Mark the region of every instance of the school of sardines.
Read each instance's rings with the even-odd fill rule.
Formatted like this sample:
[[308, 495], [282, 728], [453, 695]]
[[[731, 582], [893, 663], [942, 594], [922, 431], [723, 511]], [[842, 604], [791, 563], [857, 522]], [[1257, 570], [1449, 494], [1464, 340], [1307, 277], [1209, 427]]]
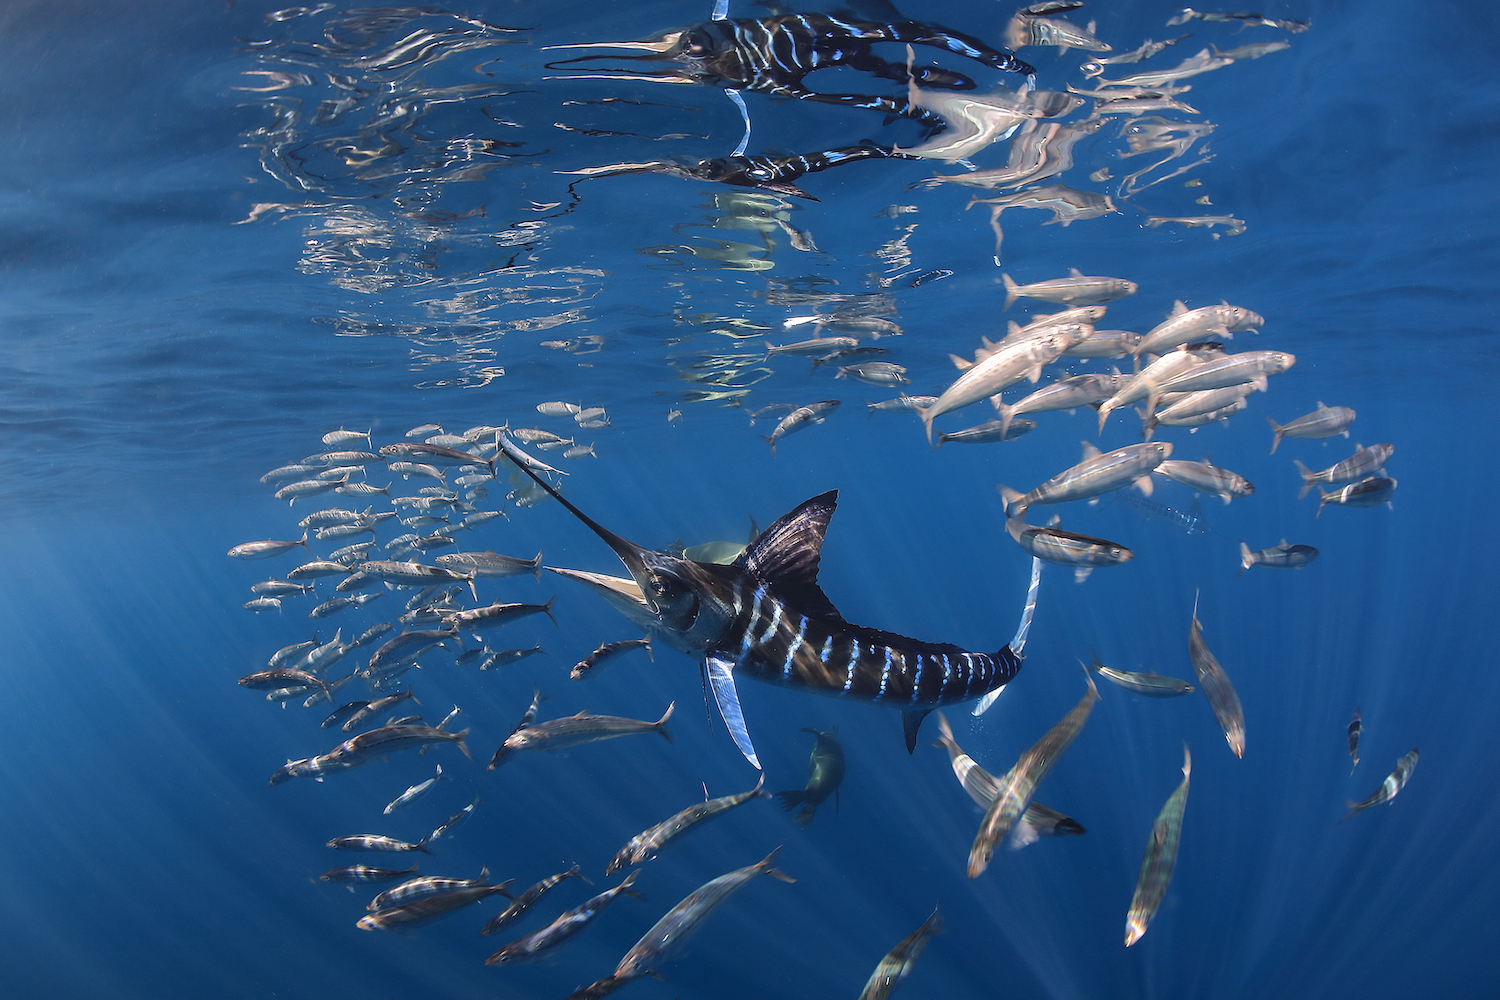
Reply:
[[[494, 631], [553, 612], [553, 605], [481, 600], [481, 584], [543, 569], [541, 552], [528, 559], [465, 544], [506, 512], [485, 507], [495, 489], [516, 508], [556, 499], [619, 554], [629, 577], [558, 570], [601, 595], [646, 635], [602, 643], [570, 670], [571, 680], [584, 680], [606, 660], [639, 650], [654, 658], [653, 642], [702, 659], [705, 685], [739, 751], [760, 768], [735, 685], [741, 677], [900, 708], [908, 750], [930, 712], [960, 788], [983, 811], [966, 862], [971, 880], [987, 870], [998, 847], [1085, 833], [1080, 822], [1035, 800], [1036, 789], [1081, 731], [1099, 699], [1094, 676], [1149, 699], [1189, 695], [1196, 686], [1176, 677], [1087, 664], [1084, 697], [1001, 774], [964, 753], [941, 707], [975, 701], [979, 715], [1018, 673], [1042, 562], [1067, 567], [1081, 583], [1095, 570], [1128, 563], [1135, 553], [1121, 543], [1027, 521], [1028, 510], [1135, 489], [1149, 498], [1156, 476], [1228, 502], [1256, 492], [1247, 478], [1209, 462], [1175, 459], [1164, 430], [1219, 424], [1240, 413], [1297, 359], [1277, 349], [1229, 350], [1226, 341], [1261, 330], [1262, 316], [1229, 303], [1190, 308], [1179, 300], [1161, 322], [1142, 333], [1100, 328], [1109, 304], [1137, 293], [1136, 282], [1073, 272], [1023, 285], [1005, 275], [1006, 309], [1023, 297], [1060, 309], [981, 340], [971, 360], [950, 354], [959, 375], [933, 396], [898, 395], [869, 409], [915, 414], [932, 445], [1012, 442], [1037, 427], [1034, 414], [1093, 408], [1100, 434], [1118, 409], [1140, 417], [1142, 441], [1106, 452], [1085, 441], [1082, 460], [1025, 492], [1001, 485], [1009, 537], [1034, 560], [1033, 586], [1016, 638], [996, 652], [977, 652], [850, 624], [817, 586], [817, 559], [837, 494], [814, 496], [742, 545], [716, 541], [669, 551], [646, 550], [604, 529], [556, 492], [558, 470], [530, 453], [555, 451], [568, 460], [596, 455], [578, 435], [612, 426], [604, 408], [550, 400], [534, 407], [545, 418], [573, 422], [567, 436], [535, 427], [480, 425], [453, 435], [430, 423], [378, 448], [367, 431], [330, 430], [318, 452], [261, 477], [293, 509], [330, 503], [298, 520], [301, 538], [237, 544], [228, 555], [246, 561], [284, 559], [300, 548], [309, 558], [280, 576], [256, 582], [246, 608], [259, 613], [300, 613], [316, 619], [389, 609], [388, 621], [287, 645], [238, 683], [283, 706], [297, 700], [345, 739], [321, 754], [285, 762], [269, 782], [327, 778], [410, 749], [422, 754], [449, 742], [474, 761], [458, 706], [430, 726], [407, 680], [441, 648], [459, 670], [500, 668], [544, 652], [540, 644], [492, 648]], [[521, 925], [548, 894], [584, 873], [579, 863], [518, 890], [515, 878], [422, 875], [418, 869], [350, 864], [322, 873], [324, 883], [382, 886], [356, 924], [368, 932], [405, 928], [501, 896], [478, 933], [485, 937]], [[646, 864], [683, 832], [766, 795], [763, 774], [750, 789], [692, 804], [630, 838], [603, 867], [620, 881], [493, 951], [485, 964], [500, 966], [547, 959], [622, 896], [635, 897]], [[860, 296], [787, 293], [780, 302], [820, 309], [784, 320], [784, 330], [811, 327], [808, 340], [764, 345], [763, 357], [808, 357], [840, 378], [888, 388], [908, 385], [907, 370], [860, 340], [902, 333], [882, 308], [861, 308]], [[760, 875], [794, 882], [775, 866], [779, 846], [757, 862], [712, 878], [663, 914], [606, 976], [576, 990], [567, 1000], [604, 996], [640, 977], [656, 975], [721, 903]], [[494, 771], [516, 754], [654, 733], [669, 741], [675, 701], [654, 721], [589, 714], [542, 720], [539, 688], [485, 766]], [[1189, 787], [1192, 757], [1184, 745], [1182, 778], [1155, 820], [1126, 917], [1125, 946], [1143, 938], [1173, 875]], [[1322, 508], [1388, 505], [1397, 483], [1384, 472], [1395, 448], [1382, 442], [1316, 472], [1297, 461], [1304, 495], [1317, 486]], [[1244, 757], [1245, 717], [1230, 677], [1205, 641], [1195, 602], [1188, 633], [1188, 661], [1233, 754]], [[844, 780], [846, 753], [836, 730], [805, 729], [812, 738], [806, 787], [775, 793], [797, 826], [806, 828]], [[1102, 116], [1182, 108], [1170, 83], [1263, 52], [1208, 53], [1176, 70], [1112, 82], [1139, 93], [1099, 96]], [[1027, 7], [1012, 21], [1007, 41], [1109, 51], [1109, 46], [1056, 16], [1079, 4]], [[478, 797], [415, 842], [377, 833], [350, 833], [327, 841], [333, 851], [428, 855], [481, 805]], [[937, 910], [879, 961], [859, 997], [889, 997], [943, 924]], [[1286, 439], [1349, 438], [1355, 411], [1318, 402], [1315, 410], [1272, 428], [1271, 453]], [[824, 422], [841, 404], [833, 400], [759, 407], [751, 418], [787, 410], [766, 439], [773, 454], [789, 435]], [[1036, 190], [989, 200], [999, 252], [1001, 211], [1015, 207], [1049, 207], [1062, 219], [1099, 208], [1068, 201], [1081, 192]], [[1284, 541], [1258, 551], [1240, 543], [1240, 568], [1303, 569], [1319, 550]], [[744, 353], [720, 366], [701, 364], [697, 400], [740, 400], [748, 390], [726, 379]], [[1350, 804], [1349, 815], [1391, 801], [1410, 779], [1419, 753], [1413, 749], [1368, 799]], [[911, 150], [879, 152], [961, 161], [972, 151], [957, 128]], [[1038, 151], [1060, 134], [1034, 105], [1012, 149]], [[393, 795], [381, 815], [404, 811], [452, 776], [436, 763], [431, 776]], [[934, 178], [932, 182], [1003, 188], [1023, 173], [1007, 169]], [[988, 401], [995, 418], [961, 430], [937, 432], [938, 419]], [[933, 119], [955, 114], [954, 103], [911, 85], [911, 104]], [[785, 178], [850, 160], [828, 152], [779, 164]], [[1109, 63], [1140, 61], [1172, 43], [1090, 63], [1094, 77]], [[1350, 759], [1358, 765], [1362, 719], [1356, 707], [1347, 731]], [[1046, 370], [1094, 361], [1105, 370], [1072, 371], [1038, 387]], [[1223, 226], [1239, 220], [1197, 217], [1150, 221]], [[805, 16], [777, 30], [811, 30], [825, 22]], [[729, 22], [740, 44], [753, 35], [748, 22]], [[979, 129], [984, 146], [1002, 139], [992, 122]], [[1184, 12], [1201, 20], [1253, 17]]]

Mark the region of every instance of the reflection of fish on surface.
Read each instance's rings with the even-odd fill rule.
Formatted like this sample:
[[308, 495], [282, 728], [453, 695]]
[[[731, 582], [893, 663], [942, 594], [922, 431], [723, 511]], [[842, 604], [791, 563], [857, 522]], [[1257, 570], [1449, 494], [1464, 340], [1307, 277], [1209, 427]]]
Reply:
[[1000, 221], [1002, 213], [1010, 209], [1025, 208], [1051, 211], [1054, 217], [1046, 224], [1059, 224], [1066, 227], [1077, 221], [1084, 221], [1119, 212], [1109, 196], [1095, 192], [1080, 191], [1063, 184], [1051, 184], [1025, 190], [1010, 195], [987, 199], [974, 198], [966, 208], [977, 204], [990, 205], [991, 227], [996, 236], [995, 261], [999, 262], [1003, 236]]
[[910, 973], [931, 936], [942, 932], [943, 926], [939, 911], [937, 907], [918, 929], [900, 941], [880, 960], [857, 1000], [888, 1000], [898, 986]]
[[1414, 771], [1420, 752], [1419, 748], [1409, 752], [1399, 760], [1394, 770], [1384, 779], [1379, 789], [1365, 800], [1358, 802], [1349, 802], [1344, 820], [1357, 813], [1391, 801], [1402, 790]]
[[815, 735], [816, 741], [810, 755], [808, 780], [804, 789], [784, 791], [775, 793], [786, 811], [802, 806], [792, 819], [805, 830], [813, 820], [817, 807], [831, 795], [835, 798], [836, 812], [839, 805], [838, 791], [845, 774], [845, 761], [843, 749], [837, 737], [837, 728], [823, 731], [804, 727], [801, 731]]
[[[1004, 686], [1019, 672], [1022, 659], [1007, 646], [992, 653], [972, 652], [952, 644], [924, 642], [846, 622], [817, 585], [818, 563], [825, 532], [836, 507], [836, 490], [815, 497], [776, 521], [730, 566], [694, 562], [645, 548], [604, 529], [536, 475], [533, 479], [610, 546], [631, 573], [631, 580], [560, 568], [552, 571], [587, 584], [642, 629], [683, 653], [702, 656], [706, 679], [732, 737], [746, 758], [758, 767], [735, 684], [735, 673], [819, 693], [901, 706], [907, 749], [914, 749], [921, 720], [936, 706], [968, 701]], [[509, 441], [502, 442], [506, 452], [520, 454]]]

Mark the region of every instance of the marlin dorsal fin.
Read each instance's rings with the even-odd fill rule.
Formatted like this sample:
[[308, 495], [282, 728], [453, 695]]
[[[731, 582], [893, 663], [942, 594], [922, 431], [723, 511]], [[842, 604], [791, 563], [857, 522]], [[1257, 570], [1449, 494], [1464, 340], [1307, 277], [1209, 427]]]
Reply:
[[820, 554], [828, 524], [836, 508], [837, 494], [836, 489], [809, 499], [765, 529], [734, 563], [759, 579], [774, 584], [784, 599], [795, 603], [800, 612], [834, 622], [843, 620], [817, 584]]

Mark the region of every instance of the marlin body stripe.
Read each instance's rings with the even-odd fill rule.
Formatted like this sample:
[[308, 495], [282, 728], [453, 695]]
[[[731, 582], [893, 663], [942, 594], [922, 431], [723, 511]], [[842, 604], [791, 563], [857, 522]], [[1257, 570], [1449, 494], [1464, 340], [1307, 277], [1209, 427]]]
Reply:
[[731, 565], [694, 562], [653, 551], [621, 538], [594, 522], [531, 470], [514, 444], [504, 439], [501, 446], [536, 482], [610, 546], [630, 571], [631, 580], [565, 569], [548, 569], [588, 585], [639, 626], [679, 651], [703, 657], [703, 672], [731, 735], [750, 763], [760, 768], [745, 722], [735, 684], [735, 673], [825, 695], [857, 699], [901, 708], [908, 751], [914, 749], [921, 720], [935, 707], [972, 700], [1000, 689], [1019, 672], [1022, 657], [1009, 645], [993, 653], [969, 651], [953, 644], [925, 642], [846, 622], [817, 584], [818, 564], [826, 528], [836, 507], [836, 490], [810, 499], [776, 521]]

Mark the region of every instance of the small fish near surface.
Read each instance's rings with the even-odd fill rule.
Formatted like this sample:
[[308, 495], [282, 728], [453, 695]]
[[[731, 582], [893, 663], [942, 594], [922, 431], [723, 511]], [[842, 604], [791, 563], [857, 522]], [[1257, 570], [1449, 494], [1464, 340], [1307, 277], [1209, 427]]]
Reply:
[[824, 400], [796, 408], [778, 423], [771, 435], [762, 437], [770, 446], [774, 458], [778, 442], [787, 436], [815, 424], [821, 424], [842, 402], [838, 400]]
[[613, 992], [629, 982], [656, 973], [659, 966], [673, 956], [692, 936], [715, 909], [757, 876], [764, 874], [785, 882], [796, 881], [773, 866], [780, 847], [756, 864], [730, 872], [706, 883], [683, 899], [642, 936], [621, 960], [611, 975], [569, 995], [565, 1000], [596, 1000]]
[[1204, 641], [1197, 613], [1198, 604], [1196, 596], [1189, 636], [1189, 653], [1197, 678], [1224, 733], [1228, 745], [1238, 758], [1243, 758], [1245, 743], [1244, 714], [1237, 692], [1221, 665]]
[[1193, 685], [1177, 678], [1150, 672], [1134, 672], [1118, 670], [1104, 665], [1095, 658], [1092, 665], [1085, 668], [1091, 672], [1096, 673], [1117, 686], [1133, 693], [1152, 698], [1172, 698], [1192, 693], [1195, 689]]
[[644, 649], [654, 663], [654, 654], [651, 649], [649, 636], [643, 639], [623, 640], [602, 644], [586, 657], [575, 665], [570, 672], [570, 679], [579, 680], [591, 675], [593, 670], [606, 660], [635, 649]]
[[1042, 281], [1020, 286], [1007, 274], [1002, 274], [1002, 280], [1007, 293], [1004, 308], [1008, 310], [1018, 297], [1029, 297], [1049, 302], [1071, 306], [1107, 303], [1135, 294], [1139, 286], [1134, 282], [1118, 278], [1084, 276], [1077, 268], [1071, 268], [1069, 277]]
[[626, 867], [639, 864], [656, 856], [671, 839], [727, 811], [753, 799], [771, 797], [763, 792], [764, 774], [761, 774], [756, 786], [748, 791], [720, 797], [692, 805], [635, 836], [619, 851], [606, 868], [605, 874], [610, 875]]
[[936, 907], [933, 912], [916, 931], [901, 940], [877, 965], [857, 1000], [888, 1000], [903, 980], [909, 975], [931, 936], [942, 932], [943, 928], [939, 911]]
[[244, 560], [256, 560], [274, 557], [297, 547], [307, 548], [306, 542], [309, 534], [305, 531], [299, 540], [283, 541], [267, 540], [244, 543], [233, 547], [227, 553], [229, 557]]
[[1329, 505], [1349, 507], [1372, 507], [1384, 504], [1392, 506], [1391, 499], [1398, 482], [1393, 478], [1381, 476], [1368, 478], [1330, 492], [1319, 490], [1320, 501], [1315, 520], [1320, 517], [1322, 509]]
[[1161, 809], [1153, 825], [1133, 898], [1128, 912], [1125, 939], [1126, 948], [1132, 946], [1144, 935], [1163, 899], [1174, 870], [1179, 846], [1182, 820], [1189, 789], [1191, 758], [1188, 749], [1184, 743], [1183, 780]]
[[[1021, 659], [1008, 645], [993, 653], [975, 653], [950, 644], [926, 643], [846, 622], [817, 585], [818, 560], [826, 529], [837, 505], [834, 490], [805, 502], [770, 526], [729, 567], [681, 559], [637, 545], [601, 527], [534, 473], [532, 479], [605, 542], [629, 569], [630, 580], [573, 570], [552, 570], [589, 586], [636, 625], [681, 652], [703, 656], [704, 673], [733, 740], [752, 765], [759, 767], [736, 690], [735, 673], [824, 694], [901, 705], [908, 750], [915, 748], [919, 723], [933, 707], [971, 700], [1004, 686], [1020, 671]], [[501, 439], [507, 454], [522, 455], [510, 441]]]
[[1252, 551], [1246, 543], [1240, 542], [1240, 574], [1256, 565], [1279, 569], [1302, 569], [1315, 560], [1320, 553], [1318, 549], [1312, 546], [1303, 544], [1290, 544], [1283, 538], [1278, 544], [1258, 551]]
[[620, 884], [593, 897], [579, 906], [564, 912], [544, 928], [509, 943], [489, 956], [484, 964], [493, 966], [517, 964], [534, 961], [557, 948], [584, 929], [596, 918], [622, 893], [641, 900], [646, 898], [631, 888], [640, 872], [634, 870]]
[[1395, 768], [1383, 781], [1379, 789], [1369, 797], [1359, 802], [1349, 802], [1344, 820], [1358, 813], [1390, 801], [1402, 790], [1414, 771], [1420, 752], [1418, 747], [1400, 758]]
[[968, 863], [968, 878], [975, 879], [988, 867], [995, 848], [1027, 810], [1036, 787], [1062, 754], [1074, 741], [1086, 722], [1099, 695], [1091, 676], [1085, 673], [1088, 691], [1071, 711], [1039, 740], [1021, 755], [1016, 764], [999, 782], [995, 797], [987, 809], [972, 846]]
[[1269, 453], [1273, 455], [1284, 437], [1311, 439], [1321, 439], [1341, 435], [1349, 437], [1348, 429], [1356, 418], [1356, 411], [1351, 408], [1342, 406], [1328, 407], [1322, 401], [1318, 401], [1316, 410], [1282, 425], [1267, 417], [1267, 421], [1274, 433], [1273, 444]]
[[[1021, 517], [1006, 517], [1006, 529], [1018, 546], [1031, 555], [1046, 562], [1070, 567], [1074, 570], [1075, 581], [1081, 583], [1098, 567], [1120, 565], [1134, 558], [1133, 550], [1112, 541], [1062, 530], [1054, 526], [1045, 527], [1030, 525], [1024, 522], [1024, 508]], [[1022, 498], [1017, 492], [1001, 486], [1000, 490], [1008, 506]]]
[[837, 737], [837, 728], [824, 731], [804, 727], [801, 731], [813, 734], [817, 738], [810, 755], [808, 780], [804, 789], [779, 792], [775, 793], [786, 811], [801, 807], [793, 817], [794, 821], [805, 830], [812, 822], [818, 806], [831, 795], [835, 798], [836, 812], [839, 806], [838, 791], [845, 774], [845, 758], [842, 746]]

